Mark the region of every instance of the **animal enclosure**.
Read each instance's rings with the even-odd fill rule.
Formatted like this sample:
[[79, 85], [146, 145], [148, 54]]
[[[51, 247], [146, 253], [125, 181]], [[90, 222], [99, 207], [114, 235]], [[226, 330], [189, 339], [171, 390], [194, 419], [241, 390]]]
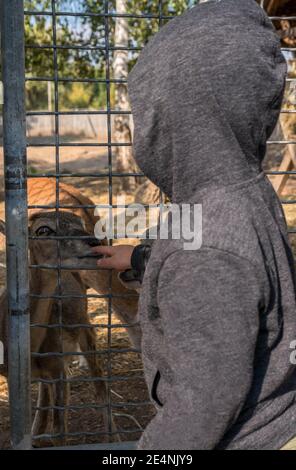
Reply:
[[[96, 244], [94, 228], [101, 211], [112, 209], [125, 210], [126, 204], [118, 205], [116, 197], [124, 195], [126, 202], [160, 203], [162, 197], [137, 168], [132, 155], [132, 121], [127, 92], [127, 76], [147, 40], [172, 18], [199, 2], [185, 1], [146, 0], [135, 1], [121, 0], [83, 1], [51, 0], [35, 1], [12, 0], [1, 3], [1, 47], [4, 96], [3, 118], [4, 158], [1, 210], [3, 217], [5, 191], [5, 211], [6, 267], [3, 247], [1, 281], [8, 277], [1, 298], [2, 317], [6, 309], [9, 322], [4, 367], [0, 365], [0, 392], [1, 430], [0, 447], [23, 449], [53, 446], [95, 445], [104, 448], [132, 448], [154, 413], [144, 381], [140, 352], [140, 332], [136, 315], [138, 296], [119, 282], [116, 274], [96, 269], [90, 248]], [[295, 37], [296, 8], [289, 2], [260, 2], [273, 20], [281, 40], [290, 68], [282, 114], [276, 130], [269, 143], [264, 167], [282, 200], [288, 223], [292, 244], [295, 249], [296, 217], [295, 207], [296, 169], [296, 113]], [[0, 315], [0, 332], [7, 328]], [[126, 242], [115, 238], [114, 243]], [[6, 382], [8, 376], [9, 398]]]

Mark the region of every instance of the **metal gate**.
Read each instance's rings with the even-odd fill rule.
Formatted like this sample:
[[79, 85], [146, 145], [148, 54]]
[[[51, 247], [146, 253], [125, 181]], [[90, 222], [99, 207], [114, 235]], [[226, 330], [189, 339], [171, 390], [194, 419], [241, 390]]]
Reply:
[[[99, 11], [60, 11], [58, 0], [51, 0], [45, 12], [40, 8], [24, 11], [24, 0], [1, 1], [2, 56], [4, 91], [4, 123], [5, 187], [7, 262], [7, 288], [9, 315], [9, 377], [11, 432], [12, 447], [18, 449], [30, 449], [32, 444], [31, 427], [32, 420], [30, 367], [30, 298], [45, 299], [49, 296], [29, 294], [29, 269], [42, 269], [39, 264], [28, 265], [28, 240], [35, 238], [27, 235], [28, 219], [28, 209], [53, 209], [52, 205], [36, 205], [27, 207], [27, 178], [54, 178], [56, 182], [56, 203], [54, 207], [58, 226], [61, 208], [59, 183], [62, 179], [87, 177], [96, 179], [107, 178], [108, 203], [101, 207], [114, 207], [113, 193], [114, 179], [141, 176], [138, 172], [121, 173], [114, 170], [114, 148], [130, 144], [112, 141], [113, 116], [127, 114], [131, 112], [112, 109], [112, 84], [127, 83], [125, 79], [112, 78], [111, 57], [115, 50], [124, 50], [130, 53], [140, 50], [138, 46], [117, 46], [112, 44], [111, 23], [118, 18], [127, 18], [145, 22], [155, 21], [159, 26], [174, 15], [164, 15], [162, 0], [158, 1], [157, 12], [149, 13], [142, 12], [132, 14], [116, 12], [112, 1], [105, 0], [99, 3], [103, 8]], [[83, 377], [72, 379], [61, 375], [58, 380], [33, 379], [46, 385], [53, 383], [91, 383], [104, 380], [107, 385], [107, 400], [104, 404], [108, 414], [109, 428], [107, 433], [90, 429], [83, 431], [79, 429], [70, 432], [65, 429], [61, 417], [70, 410], [77, 412], [82, 409], [85, 414], [89, 409], [101, 409], [102, 405], [86, 403], [64, 406], [62, 395], [60, 404], [43, 408], [39, 405], [33, 407], [33, 411], [56, 411], [60, 420], [59, 432], [55, 434], [49, 433], [34, 437], [34, 441], [52, 438], [101, 440], [119, 434], [128, 444], [113, 443], [114, 447], [128, 448], [140, 435], [143, 427], [134, 416], [125, 410], [141, 409], [145, 416], [144, 423], [151, 415], [150, 405], [144, 387], [140, 396], [127, 399], [120, 395], [120, 401], [114, 402], [111, 387], [114, 382], [123, 381], [128, 389], [131, 380], [144, 380], [141, 374], [116, 375], [113, 371], [112, 362], [115, 354], [140, 354], [136, 348], [119, 348], [116, 352], [112, 347], [112, 335], [115, 328], [120, 328], [112, 322], [112, 286], [110, 277], [110, 293], [105, 295], [87, 294], [87, 299], [106, 298], [108, 323], [104, 324], [74, 325], [73, 328], [102, 328], [107, 332], [107, 348], [88, 352], [90, 354], [105, 355], [107, 374], [103, 377]], [[51, 25], [51, 39], [49, 44], [26, 44], [26, 50], [42, 51], [51, 56], [53, 71], [53, 76], [25, 76], [24, 16], [44, 17]], [[61, 111], [59, 88], [68, 83], [96, 83], [104, 87], [106, 94], [106, 109]], [[60, 43], [57, 25], [60, 17], [75, 18], [83, 17], [101, 18], [104, 32], [103, 43], [94, 46], [64, 43]], [[107, 140], [94, 142], [67, 142], [61, 139], [61, 118], [70, 115], [101, 115], [106, 117]], [[59, 52], [64, 50], [89, 51], [100, 51], [104, 55], [105, 73], [104, 78], [66, 77], [60, 74]], [[67, 147], [78, 148], [107, 148], [107, 170], [86, 172], [60, 171], [60, 150]], [[25, 82], [53, 83], [53, 109], [48, 111], [25, 111]], [[28, 142], [26, 134], [26, 116], [50, 116], [53, 121], [53, 141], [48, 143], [38, 141]], [[41, 149], [50, 148], [54, 150], [55, 171], [43, 172], [27, 171], [26, 149], [32, 147]], [[62, 337], [63, 323], [62, 301], [65, 297], [61, 290], [62, 268], [60, 253], [55, 268], [57, 275], [57, 291], [54, 297], [59, 306], [59, 321], [53, 325], [33, 324], [31, 328], [57, 329]], [[66, 358], [71, 353], [62, 351], [58, 352], [34, 352], [32, 360], [42, 357]], [[112, 411], [116, 415], [116, 410], [118, 417], [128, 420], [128, 425], [116, 431], [112, 430]], [[296, 175], [296, 171], [290, 167], [267, 172], [276, 177]], [[61, 241], [80, 237], [60, 236], [55, 238], [59, 253]], [[274, 146], [286, 144], [286, 139], [278, 138], [269, 143]], [[295, 205], [296, 200], [290, 199], [282, 202]], [[83, 353], [74, 351], [74, 356], [80, 357]], [[295, 110], [285, 109], [285, 113], [292, 114]], [[290, 148], [296, 141], [289, 139]], [[296, 82], [296, 78], [289, 78], [290, 83]], [[104, 449], [113, 445], [104, 443]], [[291, 233], [296, 233], [296, 229], [290, 229]], [[95, 206], [85, 206], [89, 210]], [[73, 295], [73, 299], [82, 297]]]

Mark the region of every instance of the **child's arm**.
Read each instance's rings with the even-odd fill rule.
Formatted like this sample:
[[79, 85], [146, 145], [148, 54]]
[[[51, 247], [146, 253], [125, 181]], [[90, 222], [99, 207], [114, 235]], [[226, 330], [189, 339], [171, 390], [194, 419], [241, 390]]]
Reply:
[[143, 282], [142, 281], [151, 251], [151, 244], [141, 244], [135, 247], [131, 245], [103, 246], [93, 248], [93, 252], [104, 255], [106, 256], [97, 261], [98, 267], [105, 268], [114, 269], [118, 271], [124, 271], [132, 268], [136, 273], [136, 277], [139, 282]]

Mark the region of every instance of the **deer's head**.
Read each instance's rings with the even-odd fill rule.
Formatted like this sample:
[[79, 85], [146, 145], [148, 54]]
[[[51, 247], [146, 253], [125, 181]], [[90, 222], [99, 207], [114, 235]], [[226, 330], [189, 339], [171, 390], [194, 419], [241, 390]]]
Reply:
[[94, 238], [93, 234], [87, 232], [82, 218], [72, 213], [64, 211], [59, 211], [58, 215], [54, 212], [40, 212], [32, 214], [29, 218], [29, 245], [31, 261], [33, 264], [37, 264], [55, 266], [59, 265], [76, 270], [96, 268], [96, 262], [99, 257], [92, 252], [91, 248], [100, 244], [101, 242]]

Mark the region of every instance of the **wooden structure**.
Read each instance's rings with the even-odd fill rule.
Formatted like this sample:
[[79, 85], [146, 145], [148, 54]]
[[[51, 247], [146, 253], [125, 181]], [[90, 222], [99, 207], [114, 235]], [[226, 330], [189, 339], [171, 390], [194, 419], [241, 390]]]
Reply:
[[[296, 0], [258, 0], [272, 19], [281, 39], [282, 45], [286, 52], [292, 51], [294, 54], [296, 50]], [[289, 172], [296, 169], [296, 144], [288, 143], [285, 148], [282, 161], [278, 169], [281, 174], [275, 176], [272, 182], [276, 191], [280, 195], [284, 188], [290, 175], [282, 172]], [[294, 114], [282, 113], [279, 124], [281, 129], [282, 140], [290, 142], [295, 140], [293, 133], [290, 129], [295, 121]], [[291, 96], [291, 101], [295, 101], [296, 89], [296, 79], [294, 86], [290, 89], [290, 93], [286, 98], [286, 110], [288, 110]], [[294, 64], [290, 63], [291, 69], [289, 73], [289, 78], [296, 78], [295, 70], [296, 58]]]
[[[283, 17], [283, 19], [277, 20], [274, 21], [275, 26], [278, 31], [282, 41], [283, 47], [296, 47], [296, 4], [295, 0], [265, 0], [264, 2], [260, 2], [264, 7], [269, 16], [274, 17]], [[289, 16], [292, 19], [288, 19]]]

